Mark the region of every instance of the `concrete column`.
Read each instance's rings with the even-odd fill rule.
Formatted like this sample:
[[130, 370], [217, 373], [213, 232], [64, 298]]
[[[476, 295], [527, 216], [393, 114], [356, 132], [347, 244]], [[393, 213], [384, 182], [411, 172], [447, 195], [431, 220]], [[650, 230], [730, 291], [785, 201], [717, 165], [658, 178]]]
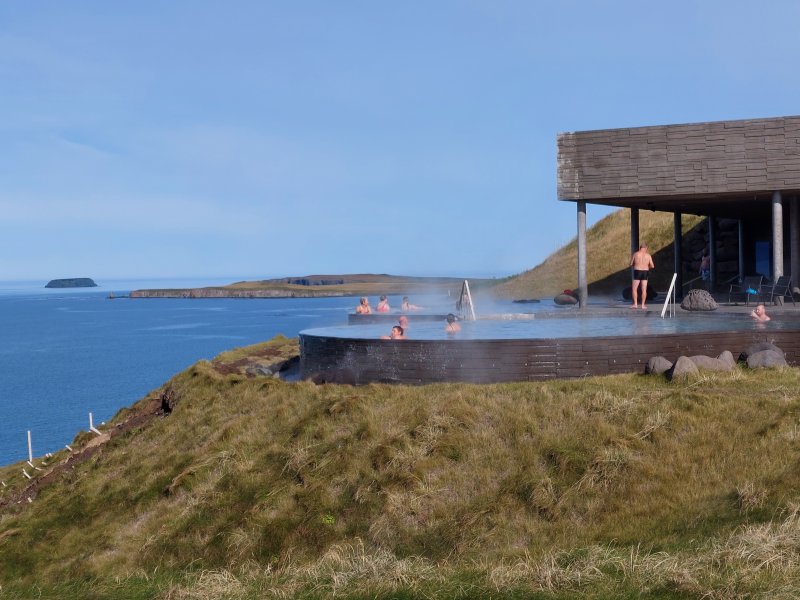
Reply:
[[783, 207], [781, 193], [780, 191], [774, 191], [772, 195], [772, 237], [773, 271], [772, 275], [773, 281], [776, 281], [779, 277], [783, 275]]
[[744, 282], [745, 273], [744, 242], [744, 224], [742, 219], [738, 219], [738, 266], [739, 282], [740, 284]]
[[707, 220], [709, 235], [709, 249], [710, 267], [709, 290], [713, 293], [716, 289], [717, 278], [716, 275], [717, 256], [716, 245], [717, 238], [716, 219], [710, 215]]
[[790, 201], [790, 227], [789, 231], [790, 241], [790, 272], [793, 288], [800, 285], [800, 214], [798, 214], [798, 200], [797, 196], [793, 196]]
[[586, 246], [586, 201], [577, 201], [577, 227], [578, 231], [577, 236], [578, 268], [579, 307], [579, 309], [585, 309], [588, 302], [588, 288], [586, 270], [586, 259], [587, 255]]
[[630, 230], [631, 238], [631, 254], [635, 253], [639, 248], [639, 208], [631, 208], [630, 210], [631, 232]]
[[674, 212], [674, 241], [673, 245], [674, 251], [674, 273], [677, 273], [676, 284], [676, 296], [679, 301], [683, 298], [682, 292], [683, 286], [682, 261], [682, 212]]

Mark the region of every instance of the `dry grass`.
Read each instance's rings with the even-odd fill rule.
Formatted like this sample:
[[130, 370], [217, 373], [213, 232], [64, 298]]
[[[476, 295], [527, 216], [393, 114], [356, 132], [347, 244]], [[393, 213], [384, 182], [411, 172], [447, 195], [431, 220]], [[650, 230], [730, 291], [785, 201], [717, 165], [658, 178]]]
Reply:
[[[603, 218], [587, 231], [587, 279], [590, 283], [590, 291], [605, 293], [611, 290], [617, 291], [620, 286], [629, 284], [630, 236], [630, 210], [620, 209]], [[577, 242], [574, 238], [570, 243], [552, 254], [541, 264], [496, 286], [493, 291], [498, 297], [521, 298], [536, 298], [558, 294], [564, 289], [574, 289], [577, 285]], [[647, 243], [651, 253], [657, 256], [653, 282], [660, 289], [665, 289], [672, 274], [672, 255], [667, 253], [673, 242], [673, 217], [669, 213], [640, 211], [640, 240]], [[699, 217], [685, 215], [681, 223], [684, 235], [701, 221]]]
[[201, 362], [169, 382], [179, 399], [171, 415], [109, 442], [92, 459], [66, 472], [27, 506], [5, 506], [0, 513], [0, 582], [4, 593], [23, 596], [36, 586], [45, 596], [83, 597], [89, 584], [96, 597], [113, 597], [120, 589], [146, 597], [190, 598], [482, 596], [517, 597], [538, 593], [567, 598], [577, 590], [591, 597], [633, 596], [644, 591], [666, 597], [764, 597], [797, 592], [800, 485], [800, 401], [794, 392], [800, 384], [798, 371], [713, 373], [699, 383], [671, 384], [658, 378], [631, 375], [532, 384], [397, 386], [317, 386], [221, 374], [213, 363]]

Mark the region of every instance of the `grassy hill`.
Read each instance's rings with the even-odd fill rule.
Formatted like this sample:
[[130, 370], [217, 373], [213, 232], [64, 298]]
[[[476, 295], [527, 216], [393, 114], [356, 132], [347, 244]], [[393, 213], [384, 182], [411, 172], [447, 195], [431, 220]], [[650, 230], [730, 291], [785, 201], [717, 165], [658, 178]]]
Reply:
[[115, 417], [102, 437], [83, 432], [74, 442], [74, 455], [62, 450], [26, 480], [20, 463], [0, 470], [0, 595], [4, 598], [418, 598], [794, 598], [800, 595], [800, 412], [799, 371], [717, 373], [683, 384], [637, 375], [501, 385], [362, 386], [292, 384], [270, 377], [245, 375], [297, 353], [297, 342], [281, 338], [196, 364]]
[[[623, 287], [630, 285], [630, 210], [620, 209], [603, 218], [587, 231], [587, 277], [590, 293], [609, 294], [618, 294]], [[507, 298], [536, 298], [556, 295], [565, 289], [577, 288], [577, 240], [573, 239], [569, 244], [550, 255], [545, 261], [532, 269], [499, 284], [493, 290], [497, 296]], [[673, 218], [671, 213], [640, 211], [639, 218], [640, 241], [647, 244], [657, 266], [651, 279], [658, 290], [666, 290], [674, 270], [673, 248]], [[682, 219], [682, 229], [684, 236], [703, 220], [698, 216], [684, 215]]]

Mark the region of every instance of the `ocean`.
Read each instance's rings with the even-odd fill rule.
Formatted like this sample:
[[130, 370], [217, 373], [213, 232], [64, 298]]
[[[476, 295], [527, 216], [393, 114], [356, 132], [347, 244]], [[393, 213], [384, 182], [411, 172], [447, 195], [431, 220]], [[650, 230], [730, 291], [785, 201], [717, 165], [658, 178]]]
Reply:
[[28, 459], [27, 434], [30, 430], [34, 457], [61, 449], [81, 430], [88, 430], [90, 411], [96, 425], [111, 418], [119, 409], [133, 403], [200, 359], [210, 359], [223, 351], [268, 340], [278, 334], [295, 337], [301, 329], [346, 323], [347, 313], [355, 308], [356, 297], [297, 299], [107, 299], [111, 292], [120, 297], [132, 289], [203, 286], [230, 283], [226, 281], [126, 281], [103, 282], [101, 288], [45, 289], [44, 282], [0, 282], [0, 466]]

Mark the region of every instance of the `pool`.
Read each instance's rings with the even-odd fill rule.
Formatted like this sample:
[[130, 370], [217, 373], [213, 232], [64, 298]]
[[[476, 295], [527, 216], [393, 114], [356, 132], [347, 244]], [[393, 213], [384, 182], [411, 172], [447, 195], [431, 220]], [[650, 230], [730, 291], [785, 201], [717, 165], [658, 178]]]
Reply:
[[675, 319], [662, 319], [653, 312], [627, 312], [623, 309], [612, 315], [586, 316], [576, 310], [568, 314], [538, 313], [461, 322], [462, 330], [456, 335], [446, 335], [443, 322], [411, 321], [405, 340], [384, 340], [379, 337], [388, 334], [394, 321], [300, 331], [302, 377], [320, 381], [355, 383], [383, 382], [420, 383], [452, 381], [481, 382], [523, 381], [643, 371], [649, 357], [660, 355], [674, 362], [678, 356], [702, 354], [716, 356], [726, 349], [736, 356], [750, 344], [768, 340], [784, 349], [788, 363], [793, 365], [800, 354], [800, 318], [775, 319], [765, 324], [758, 324], [741, 314], [707, 313], [679, 313]]

